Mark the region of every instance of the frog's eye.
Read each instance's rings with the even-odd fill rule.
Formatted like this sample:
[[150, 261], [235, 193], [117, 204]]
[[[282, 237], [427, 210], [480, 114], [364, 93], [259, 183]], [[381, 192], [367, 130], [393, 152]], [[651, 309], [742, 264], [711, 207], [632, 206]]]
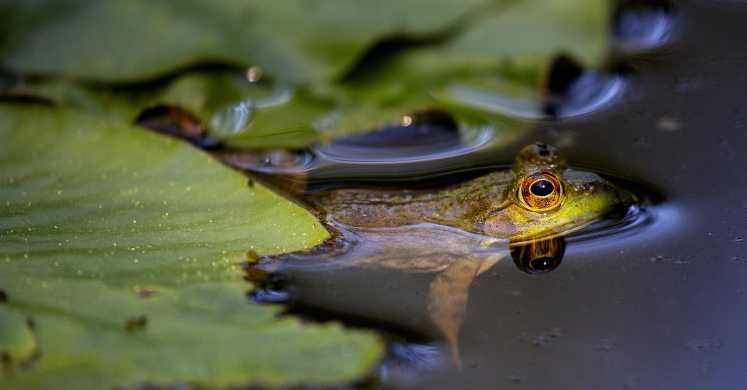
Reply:
[[524, 178], [519, 189], [519, 198], [523, 205], [532, 211], [543, 211], [551, 209], [560, 204], [563, 196], [563, 188], [557, 177], [550, 173], [544, 172], [538, 172]]

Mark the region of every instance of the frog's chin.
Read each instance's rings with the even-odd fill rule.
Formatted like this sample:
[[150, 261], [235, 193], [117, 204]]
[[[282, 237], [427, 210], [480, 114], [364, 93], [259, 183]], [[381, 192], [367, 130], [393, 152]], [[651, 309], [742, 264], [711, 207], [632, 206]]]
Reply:
[[641, 208], [637, 203], [619, 202], [602, 213], [584, 216], [566, 223], [553, 226], [543, 226], [539, 223], [526, 229], [513, 234], [508, 238], [510, 248], [529, 244], [536, 241], [560, 237], [568, 237], [572, 235], [579, 239], [585, 239], [602, 235], [606, 235], [625, 226], [632, 226], [646, 216], [641, 213]]
[[555, 228], [551, 229], [549, 228], [531, 232], [524, 232], [513, 235], [510, 239], [509, 245], [511, 248], [528, 245], [541, 241], [562, 237], [588, 226], [594, 222], [594, 220], [588, 220], [590, 221], [580, 222], [564, 228]]

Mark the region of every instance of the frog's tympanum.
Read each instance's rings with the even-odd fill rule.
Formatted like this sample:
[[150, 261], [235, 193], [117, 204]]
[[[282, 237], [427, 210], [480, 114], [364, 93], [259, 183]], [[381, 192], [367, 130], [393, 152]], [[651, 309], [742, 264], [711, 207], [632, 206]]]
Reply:
[[[261, 174], [262, 181], [309, 209], [329, 232], [331, 236], [318, 246], [297, 252], [265, 256], [248, 265], [256, 276], [257, 271], [272, 272], [307, 267], [382, 267], [409, 272], [430, 272], [436, 274], [427, 297], [427, 310], [432, 320], [444, 334], [451, 346], [454, 360], [459, 366], [457, 335], [465, 314], [469, 286], [474, 278], [489, 269], [510, 252], [520, 270], [532, 274], [543, 274], [557, 267], [565, 251], [564, 235], [599, 220], [612, 212], [636, 201], [634, 196], [595, 174], [570, 168], [563, 154], [553, 147], [538, 142], [523, 149], [516, 158], [511, 169], [498, 171], [449, 187], [425, 190], [387, 189], [337, 189], [308, 193], [284, 182], [282, 176], [276, 179]], [[252, 164], [274, 164], [264, 159], [272, 154], [245, 153], [215, 150], [215, 155], [226, 163], [244, 169], [252, 176]]]

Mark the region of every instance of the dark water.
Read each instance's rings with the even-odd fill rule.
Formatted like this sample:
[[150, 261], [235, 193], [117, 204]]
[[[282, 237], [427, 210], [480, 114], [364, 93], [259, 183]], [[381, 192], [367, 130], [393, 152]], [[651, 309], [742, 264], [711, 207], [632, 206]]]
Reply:
[[[292, 297], [291, 310], [318, 319], [341, 319], [354, 326], [376, 327], [392, 342], [392, 357], [384, 366], [384, 388], [452, 389], [456, 388], [599, 389], [722, 389], [743, 388], [747, 380], [744, 364], [747, 346], [747, 181], [743, 176], [747, 138], [747, 5], [736, 2], [706, 2], [684, 1], [672, 5], [666, 13], [627, 16], [634, 21], [618, 28], [618, 51], [610, 57], [626, 64], [625, 85], [611, 103], [580, 116], [533, 122], [534, 130], [519, 142], [490, 153], [465, 146], [449, 157], [446, 165], [473, 172], [510, 163], [510, 158], [524, 145], [538, 140], [559, 144], [572, 164], [658, 188], [662, 197], [649, 224], [617, 234], [567, 244], [561, 266], [541, 277], [520, 272], [512, 261], [503, 259], [471, 281], [465, 319], [458, 333], [462, 370], [450, 361], [447, 342], [427, 313], [427, 294], [436, 274], [356, 267], [288, 267], [277, 271], [285, 277], [275, 286]], [[329, 164], [315, 173], [320, 183], [345, 176], [350, 164]], [[368, 161], [355, 176], [364, 182], [377, 182], [373, 161]], [[422, 171], [414, 162], [411, 170], [394, 172], [403, 181], [419, 182]], [[436, 168], [427, 172], [445, 174], [447, 169]]]

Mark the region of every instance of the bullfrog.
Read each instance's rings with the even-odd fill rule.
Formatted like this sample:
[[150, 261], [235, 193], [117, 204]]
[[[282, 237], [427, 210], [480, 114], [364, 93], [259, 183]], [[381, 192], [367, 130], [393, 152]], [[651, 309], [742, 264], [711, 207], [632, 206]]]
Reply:
[[[430, 285], [426, 304], [429, 317], [441, 331], [450, 345], [453, 361], [461, 368], [458, 346], [458, 334], [466, 312], [469, 287], [474, 278], [488, 270], [510, 252], [519, 270], [532, 274], [548, 273], [559, 265], [565, 249], [563, 235], [599, 220], [614, 211], [636, 202], [634, 195], [617, 187], [597, 174], [570, 168], [562, 153], [552, 146], [539, 142], [521, 150], [510, 169], [498, 171], [461, 183], [434, 190], [380, 189], [337, 189], [296, 196], [330, 232], [330, 238], [315, 247], [297, 252], [259, 257], [256, 263], [246, 264], [253, 271], [277, 272], [302, 267], [332, 268], [339, 267], [380, 267], [409, 272], [429, 272], [437, 274]], [[247, 168], [235, 153], [221, 154], [222, 161]]]
[[317, 246], [296, 252], [259, 256], [245, 264], [250, 280], [257, 280], [259, 275], [301, 268], [381, 267], [406, 272], [427, 272], [436, 274], [429, 288], [426, 305], [431, 320], [439, 328], [450, 345], [454, 362], [460, 366], [458, 335], [466, 310], [469, 287], [474, 278], [486, 271], [510, 253], [519, 269], [530, 274], [548, 273], [559, 265], [565, 249], [564, 235], [601, 219], [613, 212], [637, 202], [635, 195], [617, 187], [597, 174], [571, 168], [560, 150], [541, 142], [527, 146], [518, 153], [510, 169], [499, 170], [464, 182], [433, 189], [345, 188], [308, 192], [295, 181], [266, 167], [294, 165], [293, 153], [238, 151], [213, 147], [216, 143], [192, 142], [198, 145], [210, 145], [211, 153], [226, 164], [238, 168], [309, 210], [328, 231], [330, 236]]
[[359, 228], [385, 228], [425, 223], [446, 226], [518, 244], [536, 238], [560, 235], [605, 215], [620, 204], [632, 201], [630, 194], [619, 190], [608, 181], [593, 173], [570, 169], [562, 153], [553, 147], [539, 142], [523, 149], [516, 158], [511, 169], [494, 172], [469, 181], [438, 190], [344, 189], [313, 194], [308, 200], [319, 217], [329, 226], [347, 226]]

